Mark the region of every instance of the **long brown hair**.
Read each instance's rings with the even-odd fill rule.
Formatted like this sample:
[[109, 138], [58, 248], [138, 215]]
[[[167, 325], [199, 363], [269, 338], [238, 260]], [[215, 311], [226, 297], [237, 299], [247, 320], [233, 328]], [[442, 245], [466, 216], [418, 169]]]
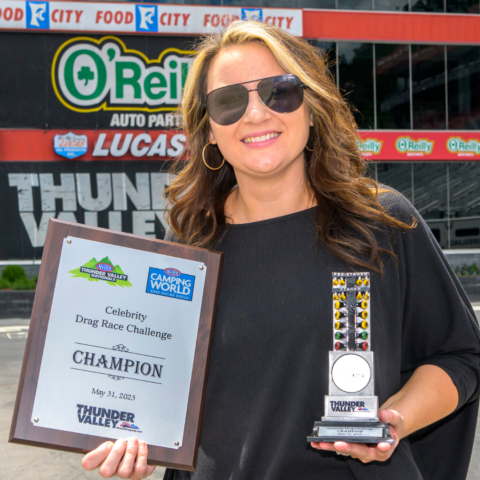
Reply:
[[[312, 152], [305, 150], [307, 182], [318, 206], [317, 222], [318, 236], [326, 249], [334, 256], [341, 258], [348, 264], [383, 272], [382, 252], [395, 258], [394, 253], [379, 244], [375, 233], [395, 228], [408, 229], [414, 227], [389, 216], [377, 199], [379, 188], [374, 180], [364, 176], [365, 165], [357, 145], [357, 128], [349, 106], [339, 92], [328, 67], [328, 61], [324, 52], [313, 47], [307, 42], [273, 26], [251, 21], [232, 23], [223, 33], [204, 37], [196, 48], [197, 54], [187, 78], [180, 108], [188, 139], [183, 158], [176, 166], [178, 174], [166, 191], [170, 206], [168, 222], [175, 235], [185, 244], [212, 248], [227, 225], [224, 209], [226, 200], [236, 183], [235, 171], [227, 162], [220, 170], [212, 171], [204, 166], [201, 153], [209, 140], [209, 117], [205, 108], [207, 77], [212, 60], [223, 48], [255, 42], [266, 45], [284, 71], [297, 75], [306, 86], [304, 99], [313, 118], [308, 147]], [[205, 152], [205, 159], [210, 166], [220, 166], [223, 158], [217, 147], [209, 146]]]

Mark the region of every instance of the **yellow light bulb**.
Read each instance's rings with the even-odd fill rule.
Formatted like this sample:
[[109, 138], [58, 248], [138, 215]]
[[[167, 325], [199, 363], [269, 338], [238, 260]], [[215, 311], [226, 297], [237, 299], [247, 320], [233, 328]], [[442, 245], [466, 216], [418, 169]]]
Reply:
[[365, 286], [366, 285], [369, 285], [369, 281], [368, 278], [365, 278], [363, 282]]
[[342, 277], [339, 282], [341, 286], [345, 285], [345, 281]]
[[369, 297], [369, 293], [365, 293], [364, 296], [365, 300], [369, 300], [370, 296]]
[[368, 321], [364, 320], [366, 321], [362, 321], [359, 325], [361, 328], [366, 329], [367, 329], [369, 324], [368, 325]]
[[363, 298], [362, 294], [360, 293], [358, 293], [356, 299], [358, 300], [362, 300]]
[[333, 280], [333, 285], [337, 286], [338, 285], [338, 281], [335, 277]]
[[333, 300], [339, 300], [339, 298], [337, 294], [334, 294], [333, 296]]
[[364, 311], [361, 313], [361, 317], [365, 319], [368, 318], [368, 312], [366, 311]]
[[362, 281], [361, 278], [358, 278], [356, 282], [357, 285], [362, 285]]
[[337, 311], [340, 307], [340, 302], [338, 301], [337, 301], [334, 303], [334, 307]]
[[343, 292], [340, 296], [340, 298], [343, 302], [344, 301], [346, 300], [346, 296]]
[[362, 301], [361, 303], [361, 307], [364, 309], [366, 309], [368, 306], [368, 302], [366, 301]]

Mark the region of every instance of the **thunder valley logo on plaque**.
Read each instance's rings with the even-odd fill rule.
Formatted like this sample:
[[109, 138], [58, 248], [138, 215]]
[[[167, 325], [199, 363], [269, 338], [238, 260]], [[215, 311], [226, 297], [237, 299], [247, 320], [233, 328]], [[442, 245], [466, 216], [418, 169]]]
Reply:
[[94, 281], [103, 280], [109, 282], [110, 286], [131, 287], [132, 285], [128, 279], [128, 275], [125, 274], [119, 265], [114, 265], [108, 256], [99, 261], [93, 258], [82, 266], [68, 272], [72, 274], [74, 278], [76, 277], [85, 278], [90, 281]]

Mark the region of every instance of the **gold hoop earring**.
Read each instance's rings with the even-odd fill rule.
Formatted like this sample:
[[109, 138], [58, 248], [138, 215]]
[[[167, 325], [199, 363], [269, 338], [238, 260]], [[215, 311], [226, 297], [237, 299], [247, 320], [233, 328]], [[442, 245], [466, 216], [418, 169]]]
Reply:
[[307, 144], [305, 147], [308, 151], [312, 152], [315, 150], [308, 148]]
[[205, 158], [205, 152], [206, 148], [213, 142], [208, 142], [203, 149], [202, 154], [202, 158], [204, 163], [207, 168], [213, 171], [220, 170], [218, 169], [222, 168], [225, 162], [225, 158], [224, 156], [222, 164], [218, 167], [214, 168], [209, 166], [206, 161]]

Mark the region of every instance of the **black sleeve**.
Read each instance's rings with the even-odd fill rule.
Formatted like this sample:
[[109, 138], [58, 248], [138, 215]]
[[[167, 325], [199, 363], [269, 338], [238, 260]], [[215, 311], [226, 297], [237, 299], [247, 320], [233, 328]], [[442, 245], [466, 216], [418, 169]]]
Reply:
[[480, 331], [476, 317], [466, 294], [428, 226], [411, 204], [401, 195], [389, 193], [382, 203], [392, 215], [410, 224], [414, 217], [418, 223], [413, 230], [395, 233], [397, 239], [394, 249], [399, 258], [399, 273], [404, 292], [404, 301], [401, 368], [404, 375], [409, 376], [419, 366], [428, 364], [440, 367], [450, 376], [458, 391], [459, 401], [457, 408], [478, 398], [480, 394]]

